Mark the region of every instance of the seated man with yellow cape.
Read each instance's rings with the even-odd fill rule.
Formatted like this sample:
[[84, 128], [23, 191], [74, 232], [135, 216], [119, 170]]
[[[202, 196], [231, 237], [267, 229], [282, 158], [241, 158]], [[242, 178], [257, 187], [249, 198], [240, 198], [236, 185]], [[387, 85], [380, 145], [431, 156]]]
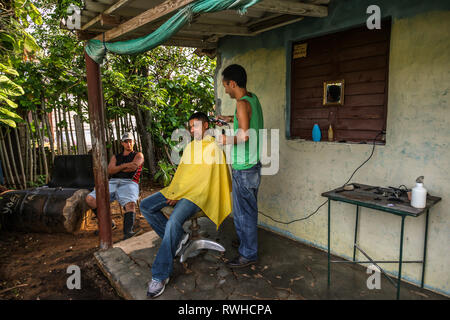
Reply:
[[[169, 186], [141, 201], [140, 210], [155, 232], [162, 238], [162, 242], [152, 266], [152, 278], [148, 288], [147, 295], [154, 298], [162, 294], [173, 270], [173, 259], [187, 242], [190, 234], [184, 232], [183, 225], [185, 221], [201, 210], [218, 226], [232, 212], [231, 193], [231, 180], [224, 153], [219, 147], [212, 136], [204, 135], [209, 126], [209, 118], [203, 113], [199, 112], [192, 115], [189, 120], [190, 133], [195, 138], [186, 147], [176, 172]], [[169, 219], [161, 212], [162, 208], [169, 205], [175, 207]]]

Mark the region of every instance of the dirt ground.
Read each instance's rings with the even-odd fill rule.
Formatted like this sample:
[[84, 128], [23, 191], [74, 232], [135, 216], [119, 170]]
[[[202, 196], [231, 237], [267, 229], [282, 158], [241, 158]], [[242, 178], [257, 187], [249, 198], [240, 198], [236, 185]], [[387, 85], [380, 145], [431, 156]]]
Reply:
[[[0, 231], [0, 300], [43, 300], [47, 299], [68, 300], [114, 300], [121, 299], [109, 283], [96, 264], [93, 254], [99, 247], [99, 238], [94, 233], [97, 228], [97, 221], [88, 215], [84, 226], [74, 234], [61, 234], [27, 233]], [[113, 243], [121, 241], [123, 237], [123, 220], [118, 203], [114, 202], [111, 206], [111, 215], [117, 226], [113, 233]], [[81, 289], [68, 289], [66, 283], [72, 273], [67, 273], [67, 268], [71, 265], [76, 265], [80, 267], [81, 275]], [[159, 190], [160, 187], [151, 185], [147, 182], [141, 182], [141, 199]], [[151, 230], [144, 217], [137, 213], [135, 228], [139, 227], [145, 231]]]

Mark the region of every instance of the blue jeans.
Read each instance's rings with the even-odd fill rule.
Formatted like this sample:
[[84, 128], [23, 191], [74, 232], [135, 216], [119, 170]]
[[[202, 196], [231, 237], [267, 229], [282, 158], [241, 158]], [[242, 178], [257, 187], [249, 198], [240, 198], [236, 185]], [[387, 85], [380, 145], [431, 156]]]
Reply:
[[258, 161], [256, 165], [249, 169], [243, 170], [232, 170], [232, 183], [233, 205], [233, 215], [236, 232], [240, 241], [240, 245], [238, 251], [240, 255], [249, 260], [256, 260], [257, 258], [258, 243], [257, 234], [257, 221], [258, 215], [257, 196], [261, 178], [261, 165]]
[[161, 212], [161, 208], [168, 206], [167, 199], [159, 192], [158, 192], [140, 201], [140, 210], [143, 215], [156, 233], [162, 238], [162, 242], [152, 266], [152, 279], [162, 282], [171, 275], [173, 268], [173, 260], [178, 245], [184, 232], [183, 226], [184, 222], [200, 210], [200, 208], [192, 202], [186, 199], [182, 199], [177, 202], [169, 219]]
[[[109, 181], [110, 202], [117, 200], [123, 208], [128, 203], [136, 203], [138, 199], [139, 195], [139, 185], [135, 182], [130, 179], [112, 178]], [[95, 188], [89, 195], [96, 198], [96, 193]]]

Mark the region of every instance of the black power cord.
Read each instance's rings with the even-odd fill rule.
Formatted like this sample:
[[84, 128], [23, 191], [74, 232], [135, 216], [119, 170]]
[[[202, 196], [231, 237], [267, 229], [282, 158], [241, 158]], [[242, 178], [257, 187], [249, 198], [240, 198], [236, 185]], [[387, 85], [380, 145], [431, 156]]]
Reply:
[[[287, 222], [280, 221], [273, 218], [267, 215], [260, 211], [257, 212], [268, 218], [278, 223], [287, 225], [296, 222], [308, 219], [309, 218], [318, 212], [321, 207], [325, 205], [328, 201], [327, 199], [326, 201], [321, 204], [314, 212], [307, 216], [302, 218], [297, 219]], [[376, 140], [380, 135], [385, 133], [384, 129], [377, 134], [373, 140], [373, 145], [371, 153], [369, 157], [355, 170], [347, 181], [348, 182], [344, 183], [342, 187], [348, 184], [351, 180], [356, 172], [370, 160], [373, 155], [375, 148], [376, 143], [375, 145]]]

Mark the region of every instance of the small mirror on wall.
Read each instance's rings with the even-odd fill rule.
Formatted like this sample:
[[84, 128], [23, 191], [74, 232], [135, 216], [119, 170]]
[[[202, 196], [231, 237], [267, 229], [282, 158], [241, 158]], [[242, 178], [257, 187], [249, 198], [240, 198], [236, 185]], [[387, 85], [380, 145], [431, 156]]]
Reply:
[[324, 83], [323, 104], [324, 105], [343, 105], [344, 103], [344, 80], [337, 80], [333, 81], [325, 81]]

